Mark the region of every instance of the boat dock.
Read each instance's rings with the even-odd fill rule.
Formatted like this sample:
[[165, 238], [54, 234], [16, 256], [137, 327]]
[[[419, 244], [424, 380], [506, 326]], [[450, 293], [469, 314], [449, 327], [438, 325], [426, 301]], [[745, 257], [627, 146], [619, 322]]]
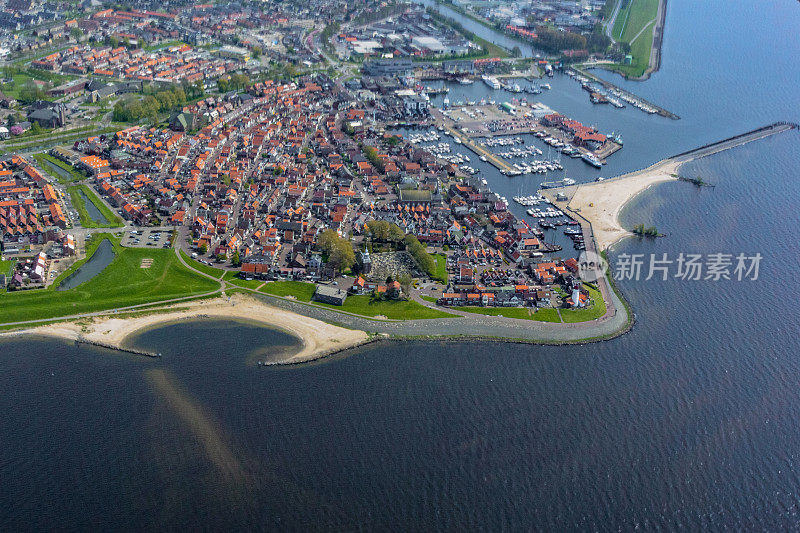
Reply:
[[450, 126], [448, 125], [444, 125], [445, 129], [452, 134], [453, 137], [460, 139], [463, 145], [473, 151], [476, 155], [485, 157], [487, 161], [497, 168], [501, 171], [509, 175], [519, 174], [520, 172], [499, 156], [472, 141], [470, 138], [460, 133]]
[[628, 91], [612, 83], [602, 79], [588, 72], [587, 70], [576, 67], [569, 67], [571, 68], [566, 70], [571, 70], [580, 75], [590, 79], [606, 88], [626, 95], [632, 99], [648, 106], [656, 110], [656, 114], [668, 118], [675, 120], [680, 120], [679, 116], [659, 106], [648, 101], [643, 98]]

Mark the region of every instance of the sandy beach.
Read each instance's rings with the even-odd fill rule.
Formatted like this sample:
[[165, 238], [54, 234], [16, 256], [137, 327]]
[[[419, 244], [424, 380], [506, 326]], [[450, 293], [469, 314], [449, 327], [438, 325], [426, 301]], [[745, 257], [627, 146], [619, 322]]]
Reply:
[[[633, 234], [620, 226], [619, 215], [622, 209], [630, 200], [651, 186], [663, 182], [677, 180], [673, 175], [682, 163], [672, 160], [666, 160], [657, 163], [643, 170], [602, 181], [545, 191], [547, 196], [562, 210], [576, 212], [591, 222], [598, 249], [605, 250], [624, 237]], [[569, 201], [555, 201], [556, 193], [564, 193]]]
[[81, 339], [113, 346], [121, 346], [127, 337], [146, 328], [174, 321], [202, 317], [244, 319], [259, 322], [294, 335], [302, 341], [302, 349], [281, 363], [296, 363], [314, 360], [329, 354], [362, 344], [368, 340], [368, 335], [363, 331], [347, 329], [273, 307], [247, 295], [235, 294], [229, 297], [155, 309], [149, 314], [116, 318], [104, 316], [41, 326], [24, 330], [10, 332], [3, 335], [37, 334], [71, 340]]

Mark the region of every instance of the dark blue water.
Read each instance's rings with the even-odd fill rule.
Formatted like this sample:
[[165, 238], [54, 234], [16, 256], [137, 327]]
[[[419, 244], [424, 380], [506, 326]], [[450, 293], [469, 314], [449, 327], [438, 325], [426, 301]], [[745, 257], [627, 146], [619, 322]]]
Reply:
[[[553, 530], [710, 529], [783, 531], [798, 529], [800, 417], [800, 292], [797, 287], [800, 135], [794, 131], [691, 163], [682, 170], [717, 185], [699, 189], [685, 182], [660, 185], [637, 198], [622, 215], [624, 224], [652, 223], [668, 236], [654, 240], [627, 239], [612, 250], [612, 263], [623, 254], [761, 253], [763, 257], [757, 281], [624, 281], [620, 283], [638, 318], [632, 332], [612, 341], [585, 346], [549, 347], [463, 343], [383, 343], [319, 364], [290, 368], [257, 368], [250, 363], [265, 353], [292, 349], [290, 337], [243, 324], [185, 323], [146, 333], [135, 342], [166, 354], [160, 362], [48, 341], [4, 341], [0, 346], [0, 407], [5, 416], [0, 428], [0, 521], [6, 530], [77, 529], [536, 529]], [[669, 1], [663, 71], [631, 89], [684, 117], [678, 122], [631, 112], [623, 155], [646, 162], [779, 119], [798, 120], [798, 3], [787, 1], [770, 3]], [[576, 119], [584, 103], [574, 100]], [[585, 102], [587, 117], [598, 109]]]

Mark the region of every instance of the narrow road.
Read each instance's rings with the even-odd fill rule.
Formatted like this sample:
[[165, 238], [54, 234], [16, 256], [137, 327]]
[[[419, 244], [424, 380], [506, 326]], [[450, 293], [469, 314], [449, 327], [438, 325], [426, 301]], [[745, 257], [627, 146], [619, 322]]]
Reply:
[[617, 0], [614, 10], [611, 17], [608, 22], [605, 26], [605, 32], [607, 36], [612, 40], [612, 44], [617, 42], [613, 36], [613, 28], [618, 14], [621, 6], [622, 0]]

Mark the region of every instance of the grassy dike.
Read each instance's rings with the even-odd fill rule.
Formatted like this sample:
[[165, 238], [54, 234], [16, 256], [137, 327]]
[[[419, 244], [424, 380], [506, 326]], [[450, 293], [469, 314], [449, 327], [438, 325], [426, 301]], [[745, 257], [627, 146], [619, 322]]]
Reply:
[[653, 34], [656, 23], [656, 19], [658, 12], [659, 0], [627, 0], [627, 5], [620, 10], [611, 33], [617, 41], [629, 43], [631, 47], [632, 63], [628, 65], [615, 65], [608, 68], [629, 77], [641, 77], [648, 68], [653, 46]]
[[[119, 239], [111, 234], [98, 234], [87, 246], [87, 258], [66, 271], [49, 288], [10, 292], [0, 295], [0, 323], [29, 321], [110, 310], [117, 308], [150, 303], [208, 293], [219, 289], [219, 284], [193, 272], [181, 264], [172, 249], [151, 249], [123, 248], [119, 243]], [[95, 252], [101, 241], [109, 239], [114, 248], [115, 258], [109, 266], [95, 277], [78, 286], [68, 290], [56, 291], [57, 285], [82, 264]], [[141, 268], [143, 259], [153, 259], [152, 265], [148, 268]]]

